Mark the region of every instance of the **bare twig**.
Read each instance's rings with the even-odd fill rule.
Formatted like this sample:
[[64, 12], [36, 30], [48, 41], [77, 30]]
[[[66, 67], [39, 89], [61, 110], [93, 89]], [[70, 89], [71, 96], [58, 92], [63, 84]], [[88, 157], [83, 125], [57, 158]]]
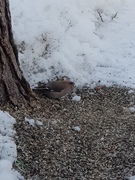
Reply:
[[116, 17], [118, 13], [117, 11], [113, 16], [112, 14], [112, 21], [115, 17], [116, 19]]
[[97, 12], [102, 22], [104, 22], [103, 17], [102, 19], [101, 11], [100, 13], [97, 9]]

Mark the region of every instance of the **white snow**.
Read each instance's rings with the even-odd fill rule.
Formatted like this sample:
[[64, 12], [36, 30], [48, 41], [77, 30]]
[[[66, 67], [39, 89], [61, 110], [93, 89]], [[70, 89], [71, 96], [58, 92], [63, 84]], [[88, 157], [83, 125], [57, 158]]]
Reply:
[[81, 96], [76, 95], [72, 97], [73, 102], [74, 101], [78, 101], [77, 102], [81, 100]]
[[134, 111], [135, 113], [135, 107], [129, 107], [129, 111], [133, 113]]
[[33, 119], [29, 119], [25, 117], [25, 121], [29, 123], [31, 126], [35, 126], [35, 120]]
[[135, 176], [131, 176], [130, 178], [129, 176], [129, 180], [135, 180]]
[[128, 92], [128, 94], [134, 94], [135, 92], [134, 90], [130, 89]]
[[34, 119], [30, 119], [26, 117], [25, 118], [26, 123], [27, 122], [32, 126], [39, 125], [37, 126], [42, 126], [44, 124], [42, 122]]
[[43, 124], [41, 121], [35, 120], [35, 124], [39, 126], [42, 126]]
[[73, 130], [78, 131], [78, 132], [82, 129], [78, 126], [73, 126], [73, 128], [72, 126]]
[[16, 171], [12, 168], [12, 163], [16, 160], [17, 156], [16, 145], [14, 141], [13, 136], [15, 135], [15, 131], [13, 129], [13, 125], [15, 124], [16, 120], [7, 113], [5, 112], [0, 111], [0, 180], [23, 180], [24, 178]]
[[22, 68], [25, 76], [32, 86], [34, 86], [40, 81], [46, 82], [57, 77], [68, 76], [77, 86], [81, 87], [86, 84], [92, 87], [100, 80], [102, 84], [108, 85], [117, 84], [119, 85], [135, 87], [135, 53], [135, 22], [134, 24], [135, 14], [134, 8], [135, 4], [135, 0], [96, 0], [92, 1], [88, 0], [54, 0], [56, 1], [50, 0], [10, 0], [11, 13], [14, 36], [20, 52], [19, 54], [20, 62]]

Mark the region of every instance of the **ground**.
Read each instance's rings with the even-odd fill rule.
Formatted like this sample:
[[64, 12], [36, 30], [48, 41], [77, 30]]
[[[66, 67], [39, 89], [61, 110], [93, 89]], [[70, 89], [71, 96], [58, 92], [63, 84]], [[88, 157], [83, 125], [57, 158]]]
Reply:
[[[18, 153], [18, 160], [13, 166], [24, 175], [25, 179], [42, 180], [46, 179], [79, 180], [121, 180], [135, 174], [134, 148], [135, 130], [135, 91], [130, 91], [122, 87], [115, 87], [107, 88], [92, 90], [86, 88], [76, 93], [81, 96], [81, 100], [77, 102], [73, 101], [70, 96], [60, 100], [51, 100], [44, 97], [40, 96], [30, 101], [30, 108], [23, 107], [19, 109], [8, 106], [4, 109], [17, 119], [17, 123], [15, 127], [17, 134], [16, 140]], [[123, 86], [135, 88], [135, 23], [133, 23], [135, 18], [135, 0], [122, 0], [116, 1], [100, 0], [90, 1], [79, 0], [62, 1], [64, 0], [55, 1], [41, 0], [40, 3], [36, 0], [10, 0], [10, 7], [12, 20], [12, 24], [15, 41], [18, 48], [20, 65], [24, 75], [31, 87], [37, 86], [38, 82], [43, 82], [47, 83], [52, 80], [63, 77], [67, 77], [74, 82], [77, 87], [82, 87], [86, 85], [93, 87], [99, 83], [108, 86], [115, 84]], [[43, 122], [43, 125], [32, 125], [25, 121], [25, 117]]]
[[[68, 96], [60, 100], [52, 100], [38, 95], [36, 99], [32, 99], [29, 108], [23, 107], [19, 109], [6, 106], [5, 110], [9, 112], [17, 121], [15, 128], [17, 132], [16, 140], [18, 153], [18, 162], [14, 166], [25, 178], [27, 180], [62, 180], [121, 180], [135, 174], [135, 165], [134, 167], [135, 159], [134, 143], [135, 135], [135, 113], [129, 111], [129, 107], [134, 105], [134, 92], [124, 88], [117, 87], [90, 89], [85, 88], [81, 91], [77, 90], [77, 94], [81, 96], [81, 100], [77, 102], [72, 100], [70, 96]], [[43, 122], [43, 125], [37, 125], [33, 126], [24, 120], [25, 117]]]

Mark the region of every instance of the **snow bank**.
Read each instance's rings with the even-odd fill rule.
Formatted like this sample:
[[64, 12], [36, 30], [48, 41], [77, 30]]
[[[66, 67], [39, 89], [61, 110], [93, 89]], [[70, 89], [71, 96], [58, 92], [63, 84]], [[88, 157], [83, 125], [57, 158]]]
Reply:
[[99, 0], [92, 1], [86, 0], [68, 0], [70, 1], [62, 0], [51, 1], [43, 0], [22, 0], [10, 0], [14, 36], [20, 52], [19, 56], [21, 65], [25, 76], [33, 87], [37, 82], [42, 81], [46, 82], [57, 77], [68, 76], [71, 80], [75, 82], [77, 86], [82, 86], [86, 84], [93, 86], [100, 80], [102, 84], [110, 85], [114, 84], [125, 85], [135, 87], [134, 79], [135, 73], [135, 63], [134, 59], [135, 41], [134, 37], [135, 31], [135, 26], [133, 22], [135, 17], [134, 7], [135, 3], [133, 0], [126, 1], [122, 0], [117, 1]]

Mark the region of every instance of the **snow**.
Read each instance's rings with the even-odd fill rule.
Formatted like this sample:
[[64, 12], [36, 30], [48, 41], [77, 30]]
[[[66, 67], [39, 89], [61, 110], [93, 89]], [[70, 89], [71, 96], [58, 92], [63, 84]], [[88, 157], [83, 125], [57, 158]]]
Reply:
[[128, 179], [131, 180], [135, 180], [135, 176], [132, 176]]
[[7, 113], [2, 111], [0, 111], [0, 151], [0, 180], [23, 180], [24, 178], [16, 171], [12, 168], [12, 163], [16, 160], [17, 156], [16, 145], [14, 141], [13, 137], [15, 134], [15, 130], [13, 130], [13, 125], [15, 124], [16, 120]]
[[76, 95], [72, 97], [72, 100], [77, 102], [81, 100], [81, 97], [77, 95]]
[[[53, 79], [64, 77], [68, 77], [74, 82], [77, 87], [82, 87], [85, 85], [93, 87], [100, 81], [102, 85], [109, 86], [113, 84], [135, 88], [135, 36], [135, 23], [133, 23], [135, 18], [135, 13], [134, 9], [135, 5], [135, 0], [97, 0], [93, 1], [87, 0], [54, 0], [56, 1], [50, 0], [9, 0], [12, 18], [12, 24], [15, 41], [18, 46], [20, 64], [23, 71], [24, 75], [29, 82], [31, 87], [36, 86], [38, 82], [47, 82]], [[10, 180], [23, 179], [18, 172], [12, 169], [12, 164], [16, 159], [17, 156], [16, 147], [12, 137], [16, 134], [12, 127], [16, 120], [4, 112], [0, 111], [0, 158], [0, 180]], [[27, 117], [26, 121], [33, 125], [35, 124], [35, 120], [29, 119]], [[74, 130], [80, 131], [79, 127], [75, 125]], [[130, 111], [134, 111], [134, 107], [130, 107]], [[76, 101], [80, 97], [74, 97]], [[135, 179], [133, 175], [130, 179]], [[132, 94], [133, 90], [128, 92]]]
[[134, 6], [135, 4], [134, 0], [114, 0], [110, 1], [106, 0], [97, 0], [93, 1], [85, 0], [68, 0], [70, 1], [62, 0], [51, 1], [43, 0], [22, 0], [10, 0], [11, 13], [14, 36], [20, 52], [19, 55], [21, 67], [23, 70], [25, 76], [33, 88], [40, 81], [47, 82], [58, 77], [68, 77], [75, 82], [76, 86], [79, 87], [86, 85], [93, 87], [100, 81], [107, 86], [115, 84], [135, 88], [135, 83], [134, 79], [135, 75], [135, 57], [134, 53], [135, 49], [135, 26], [134, 22], [135, 16]]
[[134, 90], [130, 89], [128, 92], [128, 94], [134, 94], [135, 93]]
[[35, 124], [35, 120], [33, 119], [29, 119], [25, 117], [25, 121], [27, 122], [32, 126], [36, 125]]
[[34, 119], [30, 119], [26, 117], [25, 118], [26, 123], [27, 122], [32, 126], [39, 125], [37, 126], [42, 126], [44, 124], [42, 122]]
[[42, 126], [43, 124], [41, 121], [35, 120], [35, 124], [39, 126]]
[[78, 132], [82, 129], [78, 126], [73, 126], [73, 128], [72, 126], [73, 130], [78, 131]]
[[135, 107], [129, 107], [129, 111], [133, 113], [134, 111], [135, 113]]
[[135, 180], [135, 176], [131, 176], [130, 178], [129, 176], [129, 180]]

